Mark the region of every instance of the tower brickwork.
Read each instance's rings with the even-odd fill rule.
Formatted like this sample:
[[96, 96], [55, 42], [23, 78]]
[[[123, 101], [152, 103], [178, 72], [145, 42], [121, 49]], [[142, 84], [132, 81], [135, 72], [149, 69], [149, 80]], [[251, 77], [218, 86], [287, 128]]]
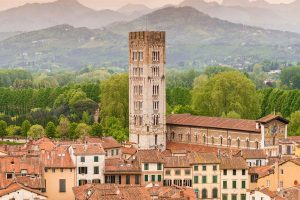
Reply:
[[144, 31], [140, 32], [133, 32], [129, 33], [129, 135], [129, 140], [137, 145], [139, 149], [152, 149], [156, 148], [165, 149], [166, 145], [166, 98], [165, 75], [166, 52], [165, 43], [165, 32]]

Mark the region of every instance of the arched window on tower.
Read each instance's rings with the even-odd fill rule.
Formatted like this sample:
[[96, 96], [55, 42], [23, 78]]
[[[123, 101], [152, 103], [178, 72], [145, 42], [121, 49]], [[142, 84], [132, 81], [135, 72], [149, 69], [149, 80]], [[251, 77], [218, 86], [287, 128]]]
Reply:
[[246, 147], [249, 148], [250, 148], [250, 142], [248, 138], [246, 140]]
[[212, 135], [211, 140], [211, 144], [214, 145], [214, 137]]
[[224, 145], [223, 144], [223, 138], [224, 137], [220, 136], [220, 146]]
[[237, 142], [237, 147], [240, 148], [240, 139], [238, 137]]
[[228, 143], [228, 147], [232, 146], [231, 145], [231, 138], [229, 136], [227, 142]]
[[206, 144], [206, 135], [204, 133], [203, 138], [203, 144]]

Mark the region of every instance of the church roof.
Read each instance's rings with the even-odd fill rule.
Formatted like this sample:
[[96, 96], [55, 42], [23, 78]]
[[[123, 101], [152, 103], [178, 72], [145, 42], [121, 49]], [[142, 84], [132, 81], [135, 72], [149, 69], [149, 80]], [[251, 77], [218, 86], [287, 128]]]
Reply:
[[234, 119], [217, 117], [197, 116], [192, 115], [188, 114], [175, 114], [167, 117], [167, 124], [170, 125], [192, 126], [196, 127], [209, 128], [223, 129], [230, 130], [245, 131], [249, 132], [260, 133], [260, 129], [256, 129], [256, 120], [240, 119]]
[[263, 123], [264, 124], [269, 122], [273, 120], [278, 120], [284, 123], [288, 124], [289, 122], [288, 120], [284, 118], [279, 115], [270, 114], [257, 120], [257, 122]]

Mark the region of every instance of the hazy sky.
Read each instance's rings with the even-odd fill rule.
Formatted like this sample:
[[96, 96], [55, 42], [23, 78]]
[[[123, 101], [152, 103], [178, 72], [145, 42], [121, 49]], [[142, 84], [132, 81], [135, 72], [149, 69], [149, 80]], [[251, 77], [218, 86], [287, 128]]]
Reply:
[[[129, 3], [142, 3], [150, 7], [158, 7], [167, 4], [176, 4], [183, 1], [184, 0], [79, 0], [81, 3], [87, 6], [97, 10], [106, 8], [115, 9], [119, 8], [120, 7]], [[55, 1], [53, 0], [0, 0], [0, 10], [4, 10], [10, 8], [22, 5], [26, 3], [30, 3], [39, 2], [39, 3]], [[293, 1], [295, 0], [266, 0], [272, 3], [288, 3]], [[218, 1], [222, 1], [220, 0], [215, 0]]]

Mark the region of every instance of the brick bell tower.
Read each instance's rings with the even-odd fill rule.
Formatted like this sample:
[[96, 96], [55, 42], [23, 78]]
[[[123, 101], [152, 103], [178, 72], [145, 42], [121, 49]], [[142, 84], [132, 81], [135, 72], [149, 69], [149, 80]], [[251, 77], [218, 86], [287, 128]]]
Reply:
[[166, 52], [165, 45], [165, 32], [142, 31], [140, 32], [130, 32], [129, 35], [129, 140], [135, 143], [139, 149], [153, 149], [157, 148], [165, 150], [166, 146], [166, 98], [165, 75]]

